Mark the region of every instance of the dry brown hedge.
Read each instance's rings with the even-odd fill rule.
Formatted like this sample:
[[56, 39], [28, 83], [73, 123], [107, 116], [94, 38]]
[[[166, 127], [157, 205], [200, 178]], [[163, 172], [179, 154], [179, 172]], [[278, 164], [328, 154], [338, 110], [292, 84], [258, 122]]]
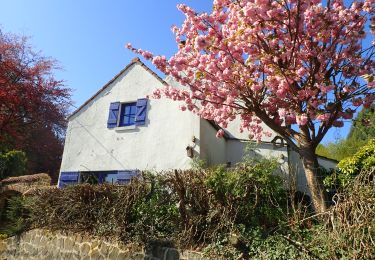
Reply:
[[[37, 192], [32, 204], [30, 221], [34, 227], [69, 230], [76, 232], [87, 232], [94, 235], [109, 236], [126, 241], [146, 242], [152, 240], [168, 239], [184, 247], [208, 244], [236, 230], [237, 224], [250, 225], [264, 224], [263, 228], [275, 227], [278, 222], [278, 217], [271, 216], [271, 209], [278, 211], [277, 199], [272, 197], [273, 191], [264, 192], [264, 190], [275, 188], [275, 192], [282, 190], [277, 186], [263, 187], [263, 191], [259, 188], [262, 184], [255, 173], [248, 175], [237, 172], [228, 173], [224, 169], [219, 173], [214, 170], [188, 170], [171, 172], [158, 175], [144, 174], [142, 178], [133, 180], [130, 184], [122, 186], [106, 185], [78, 185], [62, 189], [42, 190]], [[216, 177], [223, 173], [231, 184], [223, 183]], [[224, 190], [215, 190], [215, 185], [229, 186]], [[241, 194], [235, 194], [235, 190]]]

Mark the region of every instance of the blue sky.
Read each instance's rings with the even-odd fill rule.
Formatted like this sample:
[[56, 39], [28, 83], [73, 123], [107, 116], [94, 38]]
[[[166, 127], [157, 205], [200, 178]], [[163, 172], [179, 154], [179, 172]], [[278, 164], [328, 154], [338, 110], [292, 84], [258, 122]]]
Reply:
[[[73, 0], [56, 1], [46, 0], [14, 0], [10, 1], [2, 1], [0, 9], [0, 25], [3, 31], [30, 36], [30, 41], [35, 48], [42, 51], [44, 55], [55, 58], [63, 69], [56, 72], [56, 78], [65, 80], [66, 85], [74, 90], [73, 95], [73, 100], [77, 107], [90, 97], [134, 58], [134, 54], [123, 47], [127, 42], [131, 42], [136, 47], [151, 51], [156, 54], [172, 55], [176, 48], [174, 37], [170, 29], [172, 25], [180, 25], [185, 17], [175, 8], [178, 3], [185, 3], [200, 11], [210, 11], [212, 2], [208, 0], [203, 1], [199, 0], [145, 0], [139, 1], [129, 0], [125, 1]], [[346, 136], [349, 128], [349, 123], [343, 129], [331, 129], [323, 142], [333, 141], [338, 138]], [[148, 64], [152, 69], [157, 71], [152, 65]]]

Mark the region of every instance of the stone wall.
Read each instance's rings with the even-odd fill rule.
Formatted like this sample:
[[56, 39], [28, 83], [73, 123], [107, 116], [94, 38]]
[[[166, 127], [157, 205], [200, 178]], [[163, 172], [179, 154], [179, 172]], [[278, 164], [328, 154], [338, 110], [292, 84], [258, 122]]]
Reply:
[[201, 253], [190, 251], [179, 252], [176, 248], [157, 246], [151, 246], [146, 250], [139, 245], [129, 244], [124, 244], [107, 240], [102, 240], [79, 234], [67, 233], [56, 231], [51, 231], [35, 229], [30, 231], [26, 232], [21, 235], [8, 238], [0, 241], [0, 259], [4, 260], [17, 259], [130, 259], [139, 260], [143, 259], [156, 260], [195, 260], [204, 259]]

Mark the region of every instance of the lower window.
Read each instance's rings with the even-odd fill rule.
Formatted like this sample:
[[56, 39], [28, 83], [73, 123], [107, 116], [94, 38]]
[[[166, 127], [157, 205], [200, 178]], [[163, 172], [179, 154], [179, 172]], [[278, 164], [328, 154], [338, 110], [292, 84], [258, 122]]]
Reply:
[[81, 183], [96, 184], [101, 184], [105, 183], [114, 184], [120, 184], [120, 185], [124, 184], [129, 183], [132, 178], [138, 176], [138, 171], [107, 171], [101, 172], [97, 171], [99, 172], [81, 172], [80, 174], [80, 178], [79, 182]]

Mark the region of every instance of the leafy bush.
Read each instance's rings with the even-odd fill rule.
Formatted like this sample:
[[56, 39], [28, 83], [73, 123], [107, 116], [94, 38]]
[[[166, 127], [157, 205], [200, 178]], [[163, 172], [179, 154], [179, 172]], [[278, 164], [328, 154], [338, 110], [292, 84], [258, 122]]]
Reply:
[[272, 160], [254, 160], [250, 163], [242, 163], [232, 170], [227, 170], [223, 167], [219, 167], [210, 172], [206, 182], [209, 189], [212, 190], [216, 200], [220, 203], [228, 207], [232, 206], [234, 211], [233, 214], [237, 216], [236, 222], [251, 226], [260, 226], [268, 228], [278, 224], [282, 215], [282, 211], [285, 207], [286, 198], [286, 194], [282, 187], [282, 179], [274, 174], [278, 166], [276, 162]]
[[357, 175], [360, 171], [368, 169], [375, 167], [375, 139], [371, 139], [368, 143], [368, 144], [364, 146], [355, 154], [351, 157], [345, 159], [341, 161], [338, 165], [338, 167], [343, 174], [353, 175]]
[[27, 161], [26, 155], [23, 151], [11, 150], [13, 151], [3, 152], [5, 153], [0, 153], [0, 180], [1, 180], [7, 177], [14, 176], [18, 176], [22, 175], [26, 173]]
[[330, 186], [336, 184], [338, 188], [344, 187], [350, 183], [354, 178], [356, 176], [361, 172], [366, 171], [375, 171], [375, 139], [371, 139], [366, 145], [359, 149], [359, 151], [352, 156], [341, 160], [337, 166], [339, 168], [333, 174], [327, 177], [324, 181], [326, 186]]
[[178, 227], [179, 219], [177, 204], [178, 203], [177, 198], [170, 190], [166, 189], [166, 178], [162, 175], [156, 175], [149, 173], [145, 173], [143, 177], [146, 183], [149, 183], [148, 193], [134, 204], [132, 217], [133, 221], [132, 228], [134, 235], [142, 241], [146, 241], [162, 239], [168, 239], [175, 231], [177, 225]]
[[7, 200], [7, 205], [4, 216], [3, 215], [1, 221], [5, 223], [5, 226], [3, 226], [0, 233], [7, 236], [10, 236], [22, 233], [24, 231], [29, 227], [29, 222], [28, 217], [30, 212], [29, 210], [30, 208], [28, 204], [30, 199], [25, 197], [19, 196], [14, 196]]

